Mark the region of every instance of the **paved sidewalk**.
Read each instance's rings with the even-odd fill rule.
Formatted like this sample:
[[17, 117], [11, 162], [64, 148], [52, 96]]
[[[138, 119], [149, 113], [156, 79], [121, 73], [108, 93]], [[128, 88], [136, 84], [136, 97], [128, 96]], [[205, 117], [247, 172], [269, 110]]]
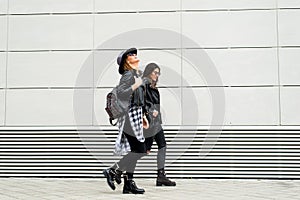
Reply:
[[117, 199], [122, 200], [133, 199], [144, 199], [159, 200], [176, 199], [181, 200], [185, 199], [190, 200], [214, 200], [218, 199], [225, 200], [259, 200], [263, 199], [274, 200], [287, 200], [300, 199], [299, 189], [300, 187], [300, 181], [282, 180], [259, 180], [205, 179], [177, 179], [177, 187], [155, 187], [155, 179], [146, 179], [136, 178], [136, 182], [138, 186], [143, 187], [146, 191], [145, 195], [122, 194], [122, 184], [118, 186], [116, 190], [112, 191], [106, 184], [106, 179], [102, 178], [89, 179], [81, 178], [0, 178], [0, 200], [14, 200], [18, 199], [25, 200], [57, 200], [68, 199], [73, 200], [77, 199], [82, 200], [91, 199], [112, 200]]

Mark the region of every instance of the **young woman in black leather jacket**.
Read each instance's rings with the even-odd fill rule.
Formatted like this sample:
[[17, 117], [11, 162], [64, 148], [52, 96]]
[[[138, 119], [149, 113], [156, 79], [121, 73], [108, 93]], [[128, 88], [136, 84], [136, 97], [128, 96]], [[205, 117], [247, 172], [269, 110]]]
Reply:
[[[126, 171], [124, 175], [124, 182], [123, 193], [143, 194], [145, 190], [136, 186], [133, 176], [137, 161], [143, 156], [146, 155], [146, 148], [142, 122], [144, 101], [144, 88], [141, 76], [142, 75], [139, 69], [139, 60], [137, 56], [137, 48], [131, 48], [122, 52], [118, 57], [117, 62], [119, 66], [119, 72], [122, 76], [117, 89], [117, 94], [118, 100], [128, 104], [128, 109], [123, 116], [119, 118], [119, 138], [123, 138], [118, 142], [129, 143], [130, 149], [126, 149], [129, 153], [123, 157], [120, 161], [116, 163], [108, 169], [103, 170], [103, 173], [107, 180], [108, 185], [115, 191], [115, 180], [119, 185], [121, 182], [121, 174]], [[121, 144], [116, 142], [116, 147]]]
[[166, 146], [166, 142], [164, 132], [162, 126], [161, 127], [162, 122], [160, 108], [160, 95], [157, 87], [156, 86], [160, 72], [160, 68], [156, 63], [151, 63], [146, 66], [144, 71], [143, 78], [148, 80], [145, 90], [146, 93], [145, 98], [145, 111], [149, 120], [150, 127], [144, 130], [144, 134], [146, 138], [146, 145], [147, 153], [151, 153], [150, 152], [152, 145], [154, 139], [158, 145], [157, 162], [157, 176], [156, 185], [159, 186], [165, 185], [166, 186], [175, 186], [176, 183], [167, 178], [164, 170], [165, 166]]

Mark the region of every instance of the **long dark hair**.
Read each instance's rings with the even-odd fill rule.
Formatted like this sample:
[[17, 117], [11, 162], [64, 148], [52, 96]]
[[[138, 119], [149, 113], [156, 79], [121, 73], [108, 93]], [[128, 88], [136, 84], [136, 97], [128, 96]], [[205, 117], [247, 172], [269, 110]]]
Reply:
[[[149, 77], [152, 72], [156, 69], [159, 69], [159, 72], [161, 72], [161, 70], [159, 66], [155, 63], [150, 63], [146, 65], [143, 75], [143, 78], [145, 78], [145, 77], [149, 79], [151, 78]], [[156, 87], [158, 80], [158, 76], [157, 79], [155, 82], [151, 80], [150, 81], [152, 86], [155, 87]]]

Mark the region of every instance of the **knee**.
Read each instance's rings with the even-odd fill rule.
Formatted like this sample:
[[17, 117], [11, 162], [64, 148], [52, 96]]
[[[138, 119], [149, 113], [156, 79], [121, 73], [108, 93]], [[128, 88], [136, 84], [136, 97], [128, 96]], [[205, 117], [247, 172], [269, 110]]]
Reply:
[[138, 159], [140, 159], [145, 156], [147, 155], [147, 151], [143, 152], [138, 153]]
[[163, 136], [163, 138], [157, 141], [158, 149], [167, 148], [167, 146], [165, 138]]
[[146, 152], [146, 148], [142, 149], [134, 150], [131, 150], [131, 153], [133, 153], [142, 157]]
[[158, 145], [158, 150], [165, 148], [166, 150], [167, 146], [165, 141], [164, 143]]

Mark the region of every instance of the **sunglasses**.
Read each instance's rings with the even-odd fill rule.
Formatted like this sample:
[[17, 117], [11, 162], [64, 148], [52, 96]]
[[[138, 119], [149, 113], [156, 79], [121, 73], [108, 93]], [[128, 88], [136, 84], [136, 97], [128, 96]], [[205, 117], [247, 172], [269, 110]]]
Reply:
[[128, 53], [127, 56], [136, 56], [136, 54], [134, 53]]
[[153, 72], [154, 74], [160, 76], [162, 74], [160, 72], [154, 71]]

